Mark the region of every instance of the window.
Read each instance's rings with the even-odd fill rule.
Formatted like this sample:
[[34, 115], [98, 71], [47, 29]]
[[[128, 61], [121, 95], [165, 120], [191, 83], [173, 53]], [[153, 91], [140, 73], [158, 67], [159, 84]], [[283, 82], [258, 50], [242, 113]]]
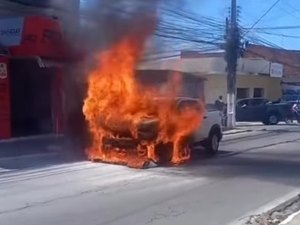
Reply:
[[239, 101], [237, 104], [238, 107], [242, 107], [249, 106], [249, 100], [242, 100], [243, 101]]
[[257, 99], [252, 99], [250, 104], [253, 106], [260, 106], [265, 104], [266, 102], [266, 100], [261, 98]]
[[237, 88], [237, 99], [249, 98], [249, 88]]
[[259, 98], [264, 97], [264, 88], [254, 88], [253, 97], [255, 98]]
[[198, 101], [194, 100], [184, 100], [180, 102], [178, 106], [178, 107], [180, 111], [184, 111], [192, 109], [196, 109], [194, 110], [199, 111], [201, 108]]

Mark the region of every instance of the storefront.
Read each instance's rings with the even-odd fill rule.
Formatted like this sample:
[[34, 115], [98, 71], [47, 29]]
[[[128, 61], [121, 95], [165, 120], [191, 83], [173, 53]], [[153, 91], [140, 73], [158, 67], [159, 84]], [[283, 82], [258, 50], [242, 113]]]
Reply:
[[15, 137], [46, 134], [53, 133], [62, 133], [64, 129], [63, 122], [63, 108], [62, 104], [63, 94], [63, 62], [69, 59], [67, 47], [63, 40], [61, 29], [58, 21], [46, 17], [36, 16], [0, 20], [0, 42], [2, 45], [2, 54], [0, 57], [0, 139]]
[[300, 83], [295, 82], [293, 83], [284, 83], [282, 84], [283, 92], [283, 99], [290, 102], [300, 102]]

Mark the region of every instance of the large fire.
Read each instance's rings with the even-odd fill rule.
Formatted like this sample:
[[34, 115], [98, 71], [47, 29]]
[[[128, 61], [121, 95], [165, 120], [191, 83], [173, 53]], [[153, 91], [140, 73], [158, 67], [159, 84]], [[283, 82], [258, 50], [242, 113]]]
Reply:
[[[188, 144], [190, 136], [199, 126], [202, 122], [202, 107], [186, 107], [178, 112], [175, 99], [177, 93], [180, 88], [180, 79], [173, 79], [163, 97], [157, 98], [159, 94], [157, 89], [146, 87], [137, 81], [136, 76], [136, 68], [144, 52], [144, 45], [151, 32], [138, 33], [134, 33], [125, 37], [110, 49], [101, 53], [98, 57], [98, 66], [88, 75], [88, 88], [87, 97], [85, 101], [83, 111], [89, 126], [89, 130], [92, 137], [91, 145], [87, 151], [89, 159], [112, 163], [124, 164], [133, 167], [141, 168], [151, 161], [160, 162], [167, 159], [174, 164], [178, 164], [187, 161], [190, 157], [190, 148]], [[174, 74], [173, 78], [180, 78], [179, 74]], [[151, 130], [149, 137], [149, 132], [143, 133], [146, 129]], [[144, 135], [144, 139], [140, 137]]]

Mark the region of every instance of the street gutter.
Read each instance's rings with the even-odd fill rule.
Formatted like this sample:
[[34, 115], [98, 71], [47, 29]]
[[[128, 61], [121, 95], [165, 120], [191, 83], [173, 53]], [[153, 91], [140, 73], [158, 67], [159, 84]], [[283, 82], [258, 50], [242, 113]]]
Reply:
[[297, 188], [293, 191], [279, 198], [274, 200], [251, 212], [230, 223], [229, 225], [285, 225], [284, 221], [289, 223], [289, 218], [296, 213], [299, 213], [300, 207], [300, 189]]
[[282, 225], [287, 224], [292, 221], [292, 220], [295, 216], [299, 214], [300, 208], [300, 195], [299, 192], [296, 196], [284, 202], [272, 209], [259, 215], [256, 215], [250, 216], [248, 220], [244, 223], [242, 224], [247, 225]]

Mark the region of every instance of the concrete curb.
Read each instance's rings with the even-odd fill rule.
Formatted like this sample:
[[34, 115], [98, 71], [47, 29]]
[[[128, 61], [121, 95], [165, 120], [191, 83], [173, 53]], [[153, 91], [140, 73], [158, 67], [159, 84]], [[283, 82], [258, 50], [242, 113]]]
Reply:
[[300, 218], [297, 217], [300, 215], [300, 211], [299, 211], [297, 212], [296, 212], [292, 214], [279, 224], [280, 225], [285, 225], [289, 224], [293, 225], [300, 224]]
[[299, 187], [298, 189], [294, 189], [294, 190], [290, 192], [285, 195], [278, 198], [272, 201], [268, 202], [257, 209], [249, 212], [246, 214], [226, 225], [246, 225], [250, 217], [255, 216], [261, 215], [265, 213], [269, 213], [273, 211], [275, 211], [280, 208], [284, 205], [288, 204], [298, 198], [300, 191]]
[[231, 130], [223, 131], [223, 135], [228, 135], [237, 134], [251, 132], [254, 130], [247, 130], [237, 129], [233, 129], [235, 130]]

